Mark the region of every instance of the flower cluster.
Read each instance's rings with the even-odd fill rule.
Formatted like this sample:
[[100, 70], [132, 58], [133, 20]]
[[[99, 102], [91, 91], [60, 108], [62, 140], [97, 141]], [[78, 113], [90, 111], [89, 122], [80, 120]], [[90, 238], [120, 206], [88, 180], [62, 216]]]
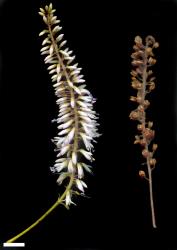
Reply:
[[53, 140], [56, 146], [57, 158], [53, 167], [51, 167], [51, 171], [59, 174], [57, 181], [59, 185], [68, 177], [73, 177], [73, 184], [66, 194], [65, 201], [67, 206], [72, 203], [72, 195], [79, 192], [83, 194], [84, 190], [87, 186], [83, 179], [84, 175], [84, 171], [92, 172], [90, 165], [82, 161], [83, 156], [88, 161], [93, 161], [94, 159], [92, 155], [94, 138], [99, 137], [99, 134], [97, 128], [98, 125], [97, 120], [98, 118], [96, 113], [93, 109], [93, 104], [95, 100], [91, 94], [86, 88], [85, 81], [81, 72], [81, 68], [79, 68], [77, 63], [73, 63], [75, 57], [72, 51], [65, 47], [66, 41], [62, 38], [65, 36], [61, 32], [62, 28], [59, 23], [60, 22], [54, 14], [56, 10], [54, 10], [51, 3], [49, 6], [45, 6], [45, 9], [41, 8], [39, 13], [43, 18], [46, 28], [38, 35], [41, 36], [45, 35], [45, 38], [42, 43], [41, 55], [45, 55], [44, 62], [49, 65], [48, 68], [55, 91], [55, 94], [57, 98], [56, 103], [59, 107], [59, 111], [57, 119], [52, 120], [57, 122], [58, 126], [58, 135]]
[[[131, 72], [132, 83], [131, 84], [133, 88], [137, 91], [137, 96], [130, 96], [130, 100], [138, 104], [137, 108], [130, 113], [130, 119], [138, 121], [137, 129], [139, 134], [135, 136], [134, 144], [140, 144], [142, 147], [142, 153], [143, 157], [147, 159], [153, 169], [156, 163], [156, 159], [152, 157], [157, 148], [157, 144], [152, 144], [152, 151], [149, 150], [149, 146], [155, 135], [155, 131], [152, 128], [154, 122], [146, 121], [146, 109], [149, 107], [150, 103], [147, 99], [147, 94], [151, 92], [155, 87], [155, 81], [154, 83], [155, 78], [151, 69], [149, 68], [156, 63], [156, 59], [154, 57], [153, 49], [158, 47], [159, 45], [152, 36], [147, 36], [145, 40], [145, 46], [143, 43], [141, 37], [137, 36], [136, 35], [135, 40], [134, 51], [131, 56], [132, 58], [132, 64], [134, 68]], [[145, 176], [141, 170], [139, 173], [141, 177]]]

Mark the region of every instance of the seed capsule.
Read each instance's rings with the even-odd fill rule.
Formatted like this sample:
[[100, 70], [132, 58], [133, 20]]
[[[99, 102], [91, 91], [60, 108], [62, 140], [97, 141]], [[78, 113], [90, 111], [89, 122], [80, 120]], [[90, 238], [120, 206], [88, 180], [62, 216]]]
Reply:
[[144, 171], [142, 170], [139, 171], [139, 176], [142, 178], [146, 177], [146, 175]]

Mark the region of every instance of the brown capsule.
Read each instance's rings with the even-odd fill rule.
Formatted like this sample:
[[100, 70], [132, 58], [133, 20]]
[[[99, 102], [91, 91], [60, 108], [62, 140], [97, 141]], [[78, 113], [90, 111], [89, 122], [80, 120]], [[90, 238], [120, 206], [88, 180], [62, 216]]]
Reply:
[[140, 143], [140, 139], [136, 139], [134, 142], [134, 144], [139, 144]]
[[148, 128], [152, 128], [153, 124], [152, 120], [151, 122], [150, 120], [148, 123]]
[[158, 48], [159, 47], [159, 43], [157, 42], [155, 42], [153, 46], [154, 48]]
[[[135, 77], [133, 75], [131, 79], [132, 79], [132, 81], [136, 81], [138, 79]], [[135, 71], [136, 72], [136, 71]], [[137, 74], [137, 73], [136, 74]]]
[[156, 162], [156, 159], [155, 158], [151, 158], [149, 161], [149, 162], [151, 166], [155, 166]]
[[153, 36], [149, 35], [148, 35], [145, 40], [146, 41], [146, 45], [149, 46], [155, 44], [155, 40]]
[[145, 109], [150, 105], [150, 102], [148, 100], [144, 100], [143, 104]]
[[150, 85], [149, 83], [149, 91], [151, 91], [155, 89], [155, 83], [153, 81]]
[[157, 150], [156, 149], [158, 148], [158, 145], [157, 144], [153, 144], [152, 148], [153, 152]]
[[153, 74], [153, 72], [154, 71], [150, 70], [147, 72], [148, 76], [149, 76]]
[[133, 60], [132, 63], [133, 66], [136, 66], [143, 65], [143, 61], [139, 60]]
[[148, 128], [146, 128], [143, 132], [144, 137], [148, 140], [152, 140], [153, 139], [155, 135], [155, 131]]
[[141, 96], [137, 96], [136, 100], [137, 100], [138, 103], [141, 103], [142, 101], [142, 97]]
[[146, 50], [146, 52], [148, 55], [152, 55], [152, 48], [151, 47], [147, 47]]
[[147, 143], [145, 139], [141, 139], [139, 143], [140, 145], [144, 147]]
[[[137, 72], [133, 70], [132, 69], [131, 74], [133, 77], [136, 77], [137, 76]], [[136, 79], [137, 78], [135, 78], [135, 79]]]
[[138, 124], [137, 127], [138, 130], [141, 131], [144, 129], [144, 125], [142, 124]]
[[156, 78], [154, 76], [150, 78], [149, 83], [154, 81]]
[[131, 54], [131, 57], [134, 59], [139, 59], [144, 56], [144, 52], [141, 50], [139, 50]]
[[150, 152], [146, 149], [143, 149], [142, 151], [142, 155], [146, 158], [148, 158], [150, 156]]
[[136, 144], [140, 143], [140, 139], [141, 140], [139, 135], [135, 135], [135, 139], [134, 144]]
[[156, 63], [156, 59], [155, 59], [151, 57], [148, 59], [148, 63], [151, 65], [154, 65]]
[[136, 42], [134, 43], [141, 44], [142, 44], [142, 38], [140, 36], [136, 36], [134, 41]]
[[129, 116], [131, 118], [129, 119], [136, 120], [139, 118], [139, 113], [136, 111], [132, 111]]
[[137, 82], [132, 82], [131, 86], [135, 89], [141, 89], [142, 88], [142, 84]]
[[140, 104], [137, 108], [140, 112], [144, 112], [144, 106]]
[[134, 45], [133, 48], [136, 52], [137, 51], [139, 50], [139, 47], [136, 45]]
[[131, 54], [131, 58], [136, 59], [139, 57], [139, 51], [137, 51]]
[[136, 102], [137, 101], [137, 97], [133, 96], [130, 96], [130, 100]]
[[139, 176], [142, 178], [146, 177], [146, 175], [144, 171], [142, 170], [139, 171]]
[[143, 73], [143, 70], [137, 67], [136, 70], [136, 72], [140, 75], [144, 74]]

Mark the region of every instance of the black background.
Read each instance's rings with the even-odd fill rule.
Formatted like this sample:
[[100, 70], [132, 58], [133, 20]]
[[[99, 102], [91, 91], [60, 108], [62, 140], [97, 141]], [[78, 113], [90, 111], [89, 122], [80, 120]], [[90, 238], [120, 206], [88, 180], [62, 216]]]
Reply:
[[[53, 3], [63, 27], [63, 31], [68, 42], [68, 46], [73, 50], [85, 76], [89, 89], [98, 100], [95, 107], [100, 115], [100, 131], [102, 135], [99, 139], [95, 149], [94, 176], [85, 176], [89, 187], [87, 193], [91, 198], [80, 198], [76, 199], [77, 207], [73, 207], [68, 211], [63, 207], [58, 208], [38, 226], [18, 241], [26, 243], [26, 249], [48, 246], [49, 249], [149, 249], [160, 249], [171, 250], [177, 249], [177, 207], [176, 203], [177, 191], [176, 141], [175, 114], [176, 69], [177, 11], [177, 3], [170, 1], [91, 1], [57, 1]], [[50, 122], [56, 115], [55, 98], [48, 74], [40, 56], [41, 40], [37, 35], [45, 27], [38, 13], [38, 9], [48, 3], [47, 1], [13, 1], [7, 0], [1, 9], [0, 26], [1, 34], [0, 42], [2, 61], [0, 92], [0, 174], [0, 240], [3, 242], [21, 231], [33, 222], [55, 202], [61, 189], [57, 187], [56, 180], [57, 176], [51, 174], [49, 169], [55, 158], [53, 151], [53, 146], [50, 140], [56, 133], [55, 125]], [[157, 217], [158, 230], [152, 230], [149, 204], [148, 187], [146, 181], [140, 179], [137, 175], [142, 158], [139, 148], [133, 144], [136, 127], [128, 118], [129, 113], [134, 107], [128, 97], [134, 93], [130, 86], [131, 56], [135, 35], [143, 36], [153, 35], [160, 44], [156, 52], [157, 64], [154, 68], [157, 86], [150, 98], [151, 104], [148, 116], [154, 121], [156, 133], [156, 141], [159, 146], [156, 156], [158, 163], [153, 175], [155, 206]]]

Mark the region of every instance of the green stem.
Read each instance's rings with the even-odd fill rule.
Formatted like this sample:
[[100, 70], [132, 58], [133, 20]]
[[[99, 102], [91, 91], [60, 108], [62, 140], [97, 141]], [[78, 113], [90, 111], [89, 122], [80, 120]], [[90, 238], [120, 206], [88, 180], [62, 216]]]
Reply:
[[67, 186], [65, 191], [61, 196], [47, 211], [36, 221], [30, 226], [26, 229], [24, 230], [20, 233], [7, 241], [7, 243], [11, 243], [15, 241], [19, 238], [24, 235], [36, 226], [50, 214], [58, 205], [62, 203], [65, 198], [66, 195], [68, 191], [68, 189], [69, 191], [73, 183], [74, 177], [75, 176], [71, 175], [70, 180], [68, 186]]

